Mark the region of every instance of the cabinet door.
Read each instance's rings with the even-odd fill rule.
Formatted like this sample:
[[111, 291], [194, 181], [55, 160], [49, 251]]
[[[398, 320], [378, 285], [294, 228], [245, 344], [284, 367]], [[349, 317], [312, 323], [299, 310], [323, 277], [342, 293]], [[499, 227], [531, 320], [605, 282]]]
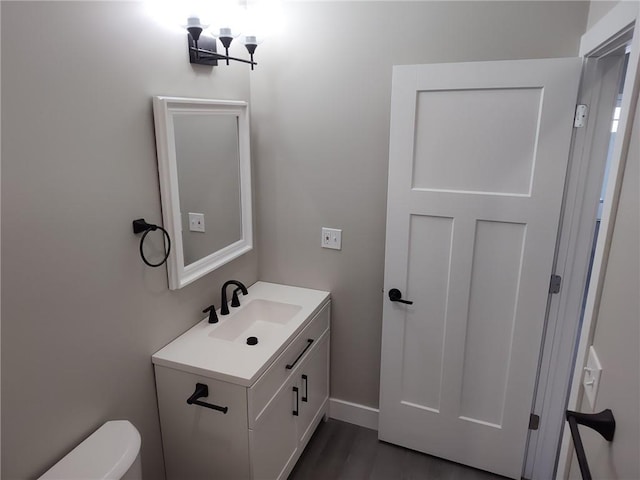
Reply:
[[257, 479], [278, 479], [284, 471], [288, 471], [289, 464], [297, 458], [298, 440], [296, 433], [296, 421], [301, 407], [299, 387], [296, 376], [285, 383], [256, 423], [253, 430], [250, 430], [250, 445], [252, 469], [252, 478]]
[[298, 420], [298, 439], [303, 447], [312, 434], [317, 423], [315, 421], [328, 400], [329, 388], [328, 362], [329, 356], [329, 330], [323, 336], [318, 344], [297, 371], [295, 375], [300, 385], [300, 414]]

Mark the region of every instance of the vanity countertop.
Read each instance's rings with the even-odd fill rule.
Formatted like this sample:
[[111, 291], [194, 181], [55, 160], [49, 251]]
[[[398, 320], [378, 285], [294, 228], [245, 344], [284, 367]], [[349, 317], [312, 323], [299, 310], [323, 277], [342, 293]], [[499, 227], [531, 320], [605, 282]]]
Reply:
[[[208, 317], [174, 340], [151, 357], [154, 364], [245, 386], [251, 386], [271, 363], [285, 348], [289, 340], [294, 338], [328, 302], [330, 297], [329, 292], [269, 283], [259, 281], [248, 288], [248, 295], [240, 297], [241, 306], [236, 308], [231, 307], [229, 315], [222, 316], [217, 310], [219, 322], [214, 324], [208, 323]], [[257, 345], [248, 345], [245, 340], [250, 335], [258, 338]], [[255, 316], [257, 321], [248, 319]], [[267, 317], [262, 317], [262, 309]]]

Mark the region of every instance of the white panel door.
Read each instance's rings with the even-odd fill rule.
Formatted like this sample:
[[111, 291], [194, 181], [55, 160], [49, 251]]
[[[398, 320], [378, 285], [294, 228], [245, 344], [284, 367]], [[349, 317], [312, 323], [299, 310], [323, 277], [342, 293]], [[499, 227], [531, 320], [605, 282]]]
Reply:
[[[513, 478], [520, 479], [544, 322], [570, 144], [581, 61], [573, 58], [408, 66], [394, 67], [393, 74], [381, 382], [379, 439]], [[412, 305], [389, 301], [388, 292], [395, 287]]]

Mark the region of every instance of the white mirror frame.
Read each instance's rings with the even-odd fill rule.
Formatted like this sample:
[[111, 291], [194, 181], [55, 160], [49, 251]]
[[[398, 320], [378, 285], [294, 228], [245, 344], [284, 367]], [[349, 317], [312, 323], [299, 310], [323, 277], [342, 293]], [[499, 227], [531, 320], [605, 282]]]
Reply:
[[[247, 102], [241, 101], [217, 100], [159, 96], [154, 96], [153, 104], [161, 196], [164, 228], [170, 233], [172, 246], [167, 265], [169, 288], [175, 290], [185, 286], [249, 251], [253, 248], [251, 180], [249, 118]], [[242, 224], [241, 239], [186, 266], [184, 260], [175, 137], [173, 117], [175, 113], [191, 113], [236, 116], [238, 123], [238, 129], [240, 176], [240, 193]]]

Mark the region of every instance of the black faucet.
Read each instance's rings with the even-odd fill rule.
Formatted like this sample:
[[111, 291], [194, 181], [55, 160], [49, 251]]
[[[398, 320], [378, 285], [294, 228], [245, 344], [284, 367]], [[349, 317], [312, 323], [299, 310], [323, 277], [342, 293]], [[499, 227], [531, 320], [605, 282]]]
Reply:
[[236, 280], [230, 280], [225, 282], [222, 288], [221, 296], [222, 298], [222, 303], [220, 313], [222, 315], [228, 315], [229, 311], [227, 299], [227, 289], [228, 285], [234, 285], [238, 288], [233, 293], [232, 306], [241, 306], [237, 294], [238, 289], [242, 292], [243, 295], [248, 295], [248, 291], [246, 287], [240, 282]]

